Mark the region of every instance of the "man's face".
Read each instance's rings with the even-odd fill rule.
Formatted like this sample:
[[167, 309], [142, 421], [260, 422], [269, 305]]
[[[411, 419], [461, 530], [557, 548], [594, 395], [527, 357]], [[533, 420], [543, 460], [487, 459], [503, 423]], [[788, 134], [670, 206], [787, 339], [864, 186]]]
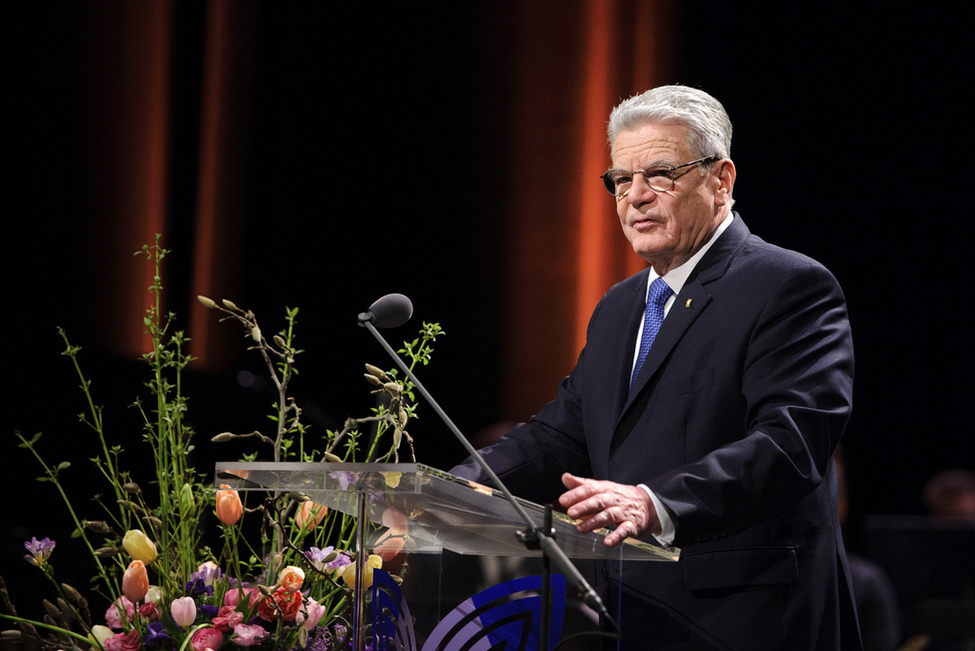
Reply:
[[[672, 189], [666, 192], [655, 192], [648, 187], [642, 174], [635, 174], [629, 194], [617, 200], [617, 210], [624, 233], [638, 255], [650, 262], [661, 275], [685, 261], [703, 245], [728, 213], [730, 190], [722, 191], [722, 163], [717, 163], [705, 176], [697, 166], [677, 171], [680, 175]], [[666, 124], [648, 124], [631, 131], [621, 131], [617, 137], [613, 153], [613, 168], [631, 171], [659, 167], [675, 167], [696, 159], [685, 147], [685, 126]]]

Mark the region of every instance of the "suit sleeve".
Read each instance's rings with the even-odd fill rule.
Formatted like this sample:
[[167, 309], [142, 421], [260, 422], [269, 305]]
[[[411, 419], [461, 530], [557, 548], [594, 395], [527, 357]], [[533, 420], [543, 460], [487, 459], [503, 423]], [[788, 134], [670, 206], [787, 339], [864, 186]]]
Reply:
[[832, 274], [807, 258], [780, 272], [744, 342], [735, 344], [743, 347], [740, 393], [746, 409], [742, 434], [720, 434], [726, 442], [696, 461], [680, 466], [646, 483], [674, 516], [677, 530], [674, 542], [678, 546], [729, 535], [787, 512], [819, 485], [828, 472], [831, 456], [850, 415], [852, 404], [853, 354], [851, 333], [843, 294]]

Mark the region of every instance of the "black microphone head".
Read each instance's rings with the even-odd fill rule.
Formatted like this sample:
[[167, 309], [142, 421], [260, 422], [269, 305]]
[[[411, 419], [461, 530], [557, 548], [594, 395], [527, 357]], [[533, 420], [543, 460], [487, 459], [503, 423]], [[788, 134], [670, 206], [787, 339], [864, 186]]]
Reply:
[[359, 315], [360, 324], [371, 321], [377, 328], [393, 328], [404, 324], [412, 317], [413, 307], [410, 299], [403, 294], [393, 293], [382, 297], [373, 303], [367, 312]]

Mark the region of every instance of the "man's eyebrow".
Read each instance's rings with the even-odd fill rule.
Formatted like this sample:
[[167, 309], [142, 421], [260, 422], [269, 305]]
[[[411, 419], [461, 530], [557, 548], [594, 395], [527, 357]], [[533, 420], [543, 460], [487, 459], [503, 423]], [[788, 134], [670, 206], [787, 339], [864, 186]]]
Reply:
[[650, 162], [642, 166], [638, 166], [631, 169], [616, 167], [610, 167], [606, 172], [630, 172], [634, 169], [640, 170], [644, 169], [665, 168], [672, 168], [677, 166], [677, 164], [667, 160], [659, 160]]

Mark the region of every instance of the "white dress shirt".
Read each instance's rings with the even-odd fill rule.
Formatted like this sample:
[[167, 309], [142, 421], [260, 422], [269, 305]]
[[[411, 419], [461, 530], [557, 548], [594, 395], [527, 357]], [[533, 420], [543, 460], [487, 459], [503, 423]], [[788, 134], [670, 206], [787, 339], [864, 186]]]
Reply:
[[[718, 227], [710, 239], [693, 255], [686, 261], [679, 266], [670, 270], [662, 277], [673, 292], [664, 305], [664, 315], [665, 319], [683, 286], [693, 270], [701, 259], [717, 239], [731, 225], [734, 216], [730, 214]], [[662, 528], [662, 533], [654, 536], [657, 541], [663, 545], [670, 546], [676, 534], [676, 527], [671, 515], [653, 492], [645, 484], [639, 484], [640, 488], [647, 492], [654, 506]], [[631, 373], [637, 362], [643, 331], [643, 320], [641, 315], [640, 329], [637, 337]], [[646, 293], [649, 297], [650, 284], [660, 276], [651, 268], [648, 276]]]

